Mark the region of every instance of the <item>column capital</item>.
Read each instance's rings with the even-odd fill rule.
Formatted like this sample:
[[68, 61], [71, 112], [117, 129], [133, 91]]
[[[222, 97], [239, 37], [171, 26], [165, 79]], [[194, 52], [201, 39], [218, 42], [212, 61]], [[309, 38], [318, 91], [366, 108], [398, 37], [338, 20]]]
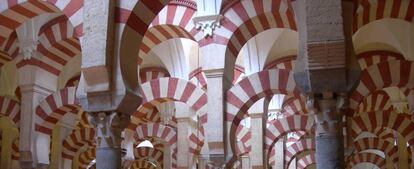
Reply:
[[127, 124], [129, 124], [129, 116], [114, 112], [91, 112], [93, 113], [89, 113], [89, 115], [88, 119], [92, 125], [96, 127], [96, 136], [97, 146], [101, 148], [107, 147], [116, 148], [120, 147], [121, 145], [122, 140], [121, 135], [122, 130], [126, 127]]

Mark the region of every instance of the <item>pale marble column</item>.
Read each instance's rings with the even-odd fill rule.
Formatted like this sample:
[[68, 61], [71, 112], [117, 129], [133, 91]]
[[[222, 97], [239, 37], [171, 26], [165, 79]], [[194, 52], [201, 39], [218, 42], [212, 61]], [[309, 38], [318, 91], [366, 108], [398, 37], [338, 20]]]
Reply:
[[[19, 147], [20, 153], [20, 162], [21, 168], [26, 169], [32, 169], [33, 165], [37, 165], [37, 154], [46, 152], [44, 150], [37, 152], [36, 141], [36, 137], [38, 133], [34, 131], [34, 122], [35, 110], [40, 101], [41, 101], [47, 96], [53, 92], [53, 90], [47, 88], [36, 84], [29, 84], [27, 85], [21, 85], [21, 91], [22, 95], [21, 106], [20, 131]], [[20, 73], [26, 73], [29, 75], [28, 71], [34, 71], [30, 68], [23, 68]], [[42, 159], [41, 163], [45, 164], [49, 164], [48, 159]], [[25, 78], [20, 76], [19, 76], [19, 78]], [[46, 149], [49, 150], [49, 147]]]
[[263, 151], [264, 153], [263, 138], [263, 113], [250, 113], [251, 120], [251, 124], [250, 128], [252, 135], [251, 142], [252, 150], [250, 153], [250, 159], [252, 168], [264, 168], [264, 161], [268, 160], [264, 160]]
[[166, 144], [164, 146], [163, 161], [164, 169], [172, 169], [172, 153], [173, 151], [171, 150], [171, 146]]
[[285, 154], [284, 156], [285, 148], [285, 143], [283, 139], [281, 139], [275, 143], [273, 149], [275, 150], [275, 154], [274, 159], [275, 162], [273, 166], [273, 169], [283, 169], [285, 166], [284, 161], [285, 163]]
[[183, 117], [185, 118], [177, 118], [177, 145], [178, 151], [177, 155], [178, 155], [177, 161], [178, 169], [189, 169], [191, 166], [191, 156], [189, 150], [189, 145], [190, 125], [191, 119], [187, 117], [188, 118]]

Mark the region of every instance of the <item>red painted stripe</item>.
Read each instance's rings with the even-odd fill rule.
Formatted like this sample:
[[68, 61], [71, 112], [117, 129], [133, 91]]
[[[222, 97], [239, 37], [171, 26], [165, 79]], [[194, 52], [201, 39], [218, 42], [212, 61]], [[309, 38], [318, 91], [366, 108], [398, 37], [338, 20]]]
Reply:
[[35, 130], [42, 133], [50, 135], [52, 134], [52, 130], [43, 126], [39, 125], [40, 124], [35, 124]]
[[193, 93], [196, 87], [196, 86], [190, 83], [187, 83], [182, 95], [180, 99], [179, 100], [183, 102], [187, 102], [190, 97]]
[[157, 30], [167, 39], [172, 39], [173, 37], [170, 32], [167, 31], [164, 26], [160, 26], [162, 27], [156, 27]]
[[391, 14], [391, 18], [398, 18], [399, 13], [401, 5], [401, 0], [395, 0], [391, 1], [393, 2]]
[[378, 67], [382, 81], [384, 82], [384, 86], [381, 87], [384, 88], [385, 88], [390, 86], [392, 82], [392, 78], [391, 78], [392, 76], [390, 71], [389, 66], [380, 66], [382, 67]]
[[414, 1], [412, 0], [410, 0], [410, 2], [407, 9], [408, 9], [406, 14], [405, 19], [406, 20], [410, 22], [412, 22], [414, 17]]
[[30, 10], [25, 8], [25, 7], [21, 5], [18, 5], [13, 7], [9, 10], [15, 11], [15, 12], [20, 14], [28, 18], [32, 18], [38, 15], [35, 12], [31, 11]]
[[140, 19], [136, 14], [132, 13], [126, 23], [126, 25], [127, 25], [133, 29], [134, 30], [141, 35], [144, 35], [145, 33], [148, 28], [148, 23], [145, 22]]
[[115, 23], [126, 23], [128, 19], [131, 14], [131, 10], [130, 12], [129, 10], [118, 7], [115, 7]]
[[[149, 8], [154, 14], [158, 14], [160, 10], [164, 7], [165, 4], [163, 4], [158, 0], [142, 0], [137, 3], [141, 3]], [[140, 6], [138, 5], [140, 4], [136, 5], [136, 6]]]
[[52, 46], [55, 42], [56, 44], [56, 39], [53, 32], [52, 28], [48, 29], [47, 28], [44, 32], [45, 35], [47, 39], [50, 43]]
[[241, 2], [236, 4], [232, 7], [232, 8], [237, 15], [241, 18], [242, 21], [246, 21], [250, 19], [246, 11], [246, 10]]
[[160, 81], [158, 80], [152, 80], [151, 82], [150, 80], [150, 85], [153, 96], [153, 100], [154, 99], [160, 98], [160, 83], [159, 85]]
[[76, 55], [77, 54], [73, 52], [73, 51], [62, 45], [62, 42], [58, 43], [56, 43], [52, 46], [57, 49], [63, 53], [64, 53], [69, 56], [72, 57]]
[[5, 51], [6, 49], [7, 53], [11, 53], [9, 51], [13, 44], [15, 44], [17, 41], [17, 35], [16, 31], [12, 31], [14, 32], [9, 36], [5, 46], [4, 49]]
[[7, 0], [8, 7], [10, 8], [18, 4], [17, 0]]
[[377, 0], [377, 8], [376, 15], [376, 19], [380, 19], [383, 18], [384, 13], [385, 5], [386, 0]]
[[68, 62], [67, 61], [63, 59], [51, 52], [46, 49], [45, 49], [43, 45], [39, 44], [37, 48], [37, 49], [39, 52], [40, 53], [48, 58], [49, 58], [55, 62], [63, 66], [64, 65]]
[[245, 37], [248, 39], [252, 38], [253, 37], [258, 34], [258, 30], [256, 30], [255, 26], [253, 24], [253, 20], [247, 20], [242, 26], [246, 27], [250, 34], [250, 37]]
[[367, 1], [369, 0], [361, 0], [361, 2], [360, 2], [363, 8], [363, 24], [361, 25], [364, 25], [368, 23], [369, 23], [370, 5], [371, 6], [369, 2]]
[[78, 25], [74, 28], [74, 35], [77, 37], [81, 37], [83, 34], [83, 23], [82, 23]]
[[[21, 23], [18, 22], [12, 19], [2, 15], [0, 15], [0, 19], [2, 22], [0, 24], [5, 27], [10, 29], [13, 30], [19, 26], [20, 26]], [[6, 39], [5, 37], [3, 41]]]
[[168, 83], [167, 97], [170, 98], [174, 98], [174, 97], [176, 90], [178, 82], [178, 79], [176, 78], [169, 78]]
[[193, 16], [195, 12], [196, 11], [190, 8], [186, 8], [183, 15], [181, 20], [180, 21], [179, 26], [183, 27], [185, 30], [185, 28], [191, 20], [191, 19]]
[[65, 7], [63, 10], [63, 13], [69, 18], [82, 8], [84, 3], [84, 0], [71, 0]]
[[173, 24], [174, 26], [174, 20], [177, 9], [177, 6], [175, 5], [169, 5], [168, 4], [167, 9], [166, 24]]
[[52, 9], [46, 5], [46, 3], [39, 1], [30, 1], [30, 3], [37, 7], [38, 8], [39, 8], [47, 13], [52, 13], [59, 12], [58, 10], [54, 9]]
[[68, 33], [66, 32], [68, 31], [67, 28], [68, 24], [67, 26], [67, 22], [61, 22], [59, 23], [59, 27], [61, 38], [61, 39], [65, 39], [69, 38], [67, 36]]

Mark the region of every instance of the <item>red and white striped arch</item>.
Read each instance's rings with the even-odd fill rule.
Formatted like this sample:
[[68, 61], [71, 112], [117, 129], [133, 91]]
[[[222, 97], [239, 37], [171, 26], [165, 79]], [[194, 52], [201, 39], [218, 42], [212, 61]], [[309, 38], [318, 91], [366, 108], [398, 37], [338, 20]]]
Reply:
[[19, 151], [20, 153], [19, 146], [19, 139], [17, 139], [13, 142], [12, 147], [12, 154], [11, 156], [12, 160], [18, 160], [20, 159], [20, 155]]
[[394, 142], [390, 142], [385, 140], [373, 137], [369, 137], [371, 138], [364, 138], [360, 139], [355, 142], [354, 141], [354, 145], [356, 152], [357, 153], [361, 152], [365, 150], [374, 149], [384, 152], [385, 155], [395, 163], [398, 163], [398, 150], [396, 146], [394, 146]]
[[76, 101], [76, 87], [68, 87], [70, 88], [65, 88], [58, 91], [48, 96], [42, 101], [39, 104], [36, 108], [35, 119], [35, 131], [46, 134], [51, 135], [53, 129], [56, 124], [62, 117], [68, 113], [73, 116], [76, 116], [78, 111], [79, 106]]
[[199, 155], [204, 144], [205, 136], [205, 131], [203, 126], [200, 126], [199, 128], [191, 133], [189, 137], [189, 148], [191, 153], [195, 155]]
[[80, 81], [81, 74], [80, 73], [76, 75], [71, 78], [66, 82], [65, 87], [77, 87]]
[[197, 116], [198, 116], [201, 124], [205, 124], [207, 121], [207, 113], [206, 109], [207, 103], [207, 96], [204, 90], [196, 86], [192, 83], [182, 79], [174, 78], [161, 78], [157, 79], [141, 84], [141, 92], [143, 100], [143, 107], [154, 107], [158, 103], [170, 100], [179, 101], [185, 103], [195, 111]]
[[13, 31], [10, 35], [0, 47], [0, 67], [6, 63], [16, 58], [19, 52], [19, 48], [17, 35], [16, 31]]
[[300, 97], [292, 97], [284, 101], [284, 102], [282, 105], [282, 109], [281, 113], [285, 116], [287, 116], [297, 114], [301, 114], [303, 115], [308, 113], [306, 106], [305, 99], [299, 96]]
[[398, 132], [405, 138], [410, 146], [414, 145], [414, 124], [411, 120], [411, 115], [398, 113], [394, 112], [391, 110], [383, 110], [385, 111], [368, 112], [352, 118], [352, 136], [355, 138], [360, 133], [364, 131], [372, 132], [376, 129], [381, 128], [388, 128]]
[[232, 83], [235, 84], [242, 80], [245, 76], [245, 68], [242, 66], [236, 64], [234, 68], [233, 79]]
[[247, 116], [247, 111], [254, 103], [260, 99], [277, 94], [292, 94], [299, 95], [299, 90], [295, 83], [295, 81], [293, 78], [293, 72], [286, 70], [271, 69], [273, 70], [266, 70], [250, 75], [242, 80], [234, 86], [227, 91], [227, 104], [226, 117], [227, 125], [230, 129], [230, 143], [231, 143], [233, 152], [235, 153], [235, 142], [236, 144], [235, 136], [237, 128], [242, 120]]
[[[377, 90], [372, 93], [372, 94], [365, 98], [361, 104], [359, 106], [358, 112], [361, 113], [365, 112], [378, 111], [385, 110], [389, 109], [393, 107], [390, 101], [390, 98], [388, 94], [383, 90]], [[356, 115], [358, 114], [353, 114]]]
[[96, 148], [90, 148], [80, 154], [79, 157], [79, 161], [78, 159], [79, 164], [80, 165], [78, 165], [80, 169], [87, 169], [88, 167], [95, 158], [96, 160]]
[[173, 3], [178, 1], [172, 1], [161, 10], [152, 22], [143, 39], [143, 43], [140, 47], [139, 56], [141, 59], [155, 46], [170, 39], [177, 38], [183, 38], [190, 39], [196, 41], [203, 38], [203, 33], [196, 29], [195, 25], [192, 19], [196, 14], [196, 2], [188, 0], [187, 3]]
[[315, 151], [316, 146], [315, 141], [314, 139], [302, 139], [287, 147], [285, 151], [285, 164], [286, 168], [288, 168], [293, 159], [296, 158], [297, 155], [307, 151]]
[[155, 107], [147, 108], [140, 106], [137, 112], [133, 113], [131, 117], [131, 121], [127, 128], [133, 131], [137, 128], [136, 127], [142, 124], [149, 122], [159, 123], [161, 119], [159, 114], [156, 108]]
[[137, 71], [137, 61], [139, 57], [138, 54], [140, 49], [139, 48], [142, 44], [143, 38], [149, 27], [151, 23], [161, 10], [162, 10], [169, 0], [141, 0], [137, 1], [117, 1], [115, 11], [115, 22], [118, 29], [118, 34], [122, 36], [119, 38], [118, 47], [120, 51], [120, 64], [124, 66], [121, 67], [121, 72], [124, 78], [125, 85], [132, 90], [138, 90], [139, 81]]
[[303, 131], [309, 133], [313, 133], [314, 129], [314, 121], [315, 119], [313, 115], [294, 115], [279, 119], [273, 120], [267, 128], [266, 130], [265, 137], [265, 142], [266, 152], [269, 153], [272, 148], [277, 141], [282, 137], [291, 132], [299, 131]]
[[153, 148], [143, 147], [139, 147], [141, 148], [135, 148], [134, 151], [135, 159], [150, 158], [151, 158], [156, 161], [159, 166], [162, 167], [163, 161], [163, 151], [159, 149]]
[[396, 60], [405, 60], [404, 56], [398, 53], [393, 52], [389, 51], [380, 50], [376, 50], [374, 51], [370, 51], [361, 53], [357, 55], [358, 61], [359, 64], [361, 69], [364, 70], [369, 67], [373, 65], [374, 65], [385, 62]]
[[191, 80], [188, 80], [198, 86], [200, 86], [203, 90], [207, 90], [207, 79], [204, 72], [202, 71], [202, 67], [200, 67], [196, 69], [189, 73], [189, 79]]
[[360, 163], [370, 163], [376, 166], [381, 169], [385, 169], [386, 167], [386, 160], [382, 157], [376, 154], [372, 153], [357, 153], [352, 156], [349, 163], [349, 168], [353, 168], [356, 165]]
[[144, 159], [138, 159], [140, 160], [135, 160], [131, 167], [133, 169], [159, 169], [156, 165], [152, 164], [151, 162]]
[[11, 99], [12, 98], [4, 97], [0, 96], [0, 117], [3, 116], [8, 118], [11, 120], [18, 126], [20, 119], [20, 104], [17, 102]]
[[414, 63], [410, 61], [396, 60], [392, 61], [386, 62], [371, 66], [361, 72], [360, 77], [359, 83], [350, 96], [350, 107], [351, 111], [355, 111], [363, 100], [366, 97], [375, 91], [383, 89], [389, 87], [410, 88], [408, 89], [414, 88]]
[[82, 35], [83, 11], [83, 0], [52, 0], [48, 1], [32, 0], [29, 1], [25, 0], [21, 1], [13, 0], [9, 0], [4, 2], [5, 4], [0, 5], [2, 7], [8, 7], [6, 8], [0, 9], [2, 11], [0, 15], [0, 19], [4, 21], [0, 23], [0, 45], [2, 45], [9, 37], [15, 29], [25, 22], [33, 18], [42, 14], [49, 13], [58, 13], [62, 12], [70, 21], [73, 26], [77, 36], [78, 37]]
[[266, 67], [265, 65], [264, 70], [269, 69], [284, 69], [293, 70], [296, 62], [296, 55], [292, 55], [290, 56], [286, 56], [275, 60], [270, 62], [271, 63], [266, 64]]
[[316, 162], [315, 153], [310, 153], [312, 154], [309, 154], [303, 157], [298, 159], [296, 165], [297, 169], [304, 169], [311, 165], [316, 164]]
[[144, 83], [149, 81], [152, 80], [164, 77], [170, 77], [170, 76], [169, 72], [165, 69], [160, 67], [145, 67], [140, 69], [140, 77], [141, 83]]
[[62, 145], [62, 157], [68, 159], [72, 160], [75, 156], [78, 151], [84, 146], [88, 146], [91, 148], [95, 146], [95, 129], [93, 128], [83, 128], [81, 129], [77, 129], [72, 131], [72, 133], [68, 136], [66, 138], [63, 142]]
[[226, 55], [227, 56], [235, 61], [238, 54], [241, 49], [247, 41], [259, 33], [272, 28], [286, 28], [296, 30], [296, 23], [292, 6], [291, 1], [279, 0], [258, 0], [256, 1], [250, 0], [240, 1], [234, 4], [223, 12], [224, 17], [222, 26], [214, 32], [219, 42], [216, 42], [227, 46]]
[[363, 26], [371, 22], [382, 19], [388, 18], [392, 18], [404, 20], [408, 22], [414, 22], [414, 11], [411, 9], [414, 9], [414, 1], [410, 0], [357, 0], [355, 6], [354, 12], [353, 27], [353, 32], [357, 31]]
[[159, 123], [146, 123], [148, 124], [143, 124], [137, 127], [135, 131], [137, 131], [136, 132], [134, 136], [136, 142], [137, 142], [142, 139], [151, 137], [156, 138], [163, 140], [166, 144], [170, 145], [171, 149], [172, 165], [173, 168], [177, 167], [177, 134], [176, 130], [170, 127], [163, 125]]
[[247, 153], [251, 152], [252, 145], [251, 144], [252, 132], [251, 134], [250, 128], [248, 128], [243, 125], [239, 125], [236, 132], [236, 139], [238, 140], [236, 144], [236, 155], [239, 156], [243, 155]]

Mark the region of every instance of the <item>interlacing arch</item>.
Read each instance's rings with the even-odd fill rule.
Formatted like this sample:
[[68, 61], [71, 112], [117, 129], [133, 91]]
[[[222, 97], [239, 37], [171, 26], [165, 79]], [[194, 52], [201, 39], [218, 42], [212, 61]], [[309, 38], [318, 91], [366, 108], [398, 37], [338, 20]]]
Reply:
[[200, 126], [197, 130], [192, 131], [189, 137], [189, 152], [195, 155], [199, 155], [201, 152], [201, 148], [203, 147], [205, 138], [205, 131], [204, 126]]
[[160, 169], [162, 168], [158, 167], [150, 161], [146, 159], [141, 159], [134, 161], [134, 162], [131, 167], [133, 169], [144, 169], [142, 168], [149, 169]]
[[0, 47], [6, 41], [13, 32], [16, 29], [25, 22], [33, 18], [42, 14], [49, 13], [58, 13], [62, 12], [70, 21], [74, 27], [75, 32], [77, 37], [82, 36], [83, 10], [83, 0], [71, 0], [69, 1], [65, 0], [45, 1], [35, 0], [25, 1], [27, 0], [17, 2], [16, 0], [10, 0], [12, 1], [7, 1], [8, 5], [0, 5], [5, 8], [1, 9], [0, 19], [4, 21], [0, 23]]
[[205, 92], [201, 89], [197, 87], [193, 84], [185, 80], [176, 78], [160, 78], [158, 79], [152, 80], [141, 85], [141, 92], [143, 100], [143, 107], [149, 106], [150, 107], [154, 107], [156, 103], [162, 102], [167, 100], [178, 101], [185, 103], [195, 111], [198, 117], [201, 124], [205, 124], [207, 121], [207, 113], [206, 109], [207, 101], [207, 96]]
[[17, 102], [11, 99], [11, 98], [0, 96], [0, 117], [6, 117], [13, 121], [16, 125], [17, 126], [19, 125], [20, 117], [20, 103]]
[[297, 162], [297, 166], [296, 164], [297, 169], [306, 169], [308, 166], [316, 164], [315, 154], [316, 153], [312, 152], [311, 153], [305, 156], [298, 159]]
[[314, 152], [316, 147], [315, 140], [313, 139], [302, 139], [287, 147], [285, 151], [285, 166], [287, 169], [290, 165], [290, 164], [296, 156], [304, 152], [311, 151], [313, 151]]
[[235, 139], [237, 127], [240, 125], [241, 120], [247, 117], [247, 110], [258, 100], [267, 96], [271, 96], [275, 94], [294, 94], [299, 95], [299, 90], [297, 87], [293, 78], [293, 72], [286, 70], [271, 69], [259, 72], [251, 75], [245, 78], [238, 83], [227, 91], [227, 109], [226, 116], [227, 126], [229, 130], [230, 138], [230, 144], [232, 148], [233, 153], [237, 152], [235, 147], [236, 141]]
[[265, 135], [265, 145], [266, 153], [269, 154], [272, 148], [276, 142], [284, 136], [291, 132], [299, 131], [303, 131], [309, 133], [309, 134], [313, 133], [314, 129], [314, 121], [315, 119], [313, 115], [294, 115], [279, 119], [278, 119], [271, 121], [269, 126], [267, 127]]
[[290, 56], [285, 56], [272, 61], [273, 62], [268, 63], [264, 68], [264, 70], [269, 69], [281, 69], [294, 70], [294, 68], [296, 61], [296, 55], [292, 55]]
[[365, 162], [370, 163], [376, 166], [381, 169], [385, 169], [386, 167], [386, 160], [382, 157], [376, 154], [372, 153], [357, 153], [352, 156], [349, 163], [348, 162], [349, 166], [347, 168], [351, 169], [356, 165], [360, 163], [364, 163]]
[[[236, 58], [244, 44], [253, 37], [263, 31], [274, 28], [286, 28], [296, 30], [296, 23], [293, 9], [291, 1], [283, 0], [259, 0], [255, 1], [251, 0], [241, 1], [233, 4], [222, 12], [224, 17], [223, 25], [219, 29], [215, 30], [216, 43], [226, 45], [226, 58], [233, 65], [234, 65]], [[209, 43], [206, 42], [200, 42], [201, 46]]]
[[151, 158], [151, 159], [156, 161], [160, 168], [161, 167], [162, 169], [163, 159], [163, 151], [157, 148], [139, 147], [141, 148], [134, 148], [134, 154], [136, 159]]
[[157, 67], [144, 67], [146, 68], [141, 68], [140, 71], [139, 76], [141, 81], [139, 82], [143, 83], [148, 82], [148, 81], [164, 77], [170, 77], [170, 75], [167, 70], [163, 69], [165, 68]]
[[91, 148], [95, 147], [95, 134], [96, 132], [94, 128], [84, 128], [80, 129], [74, 129], [70, 135], [66, 137], [62, 144], [62, 157], [68, 159], [72, 160], [75, 156], [78, 151], [84, 146], [89, 146], [89, 148]]
[[361, 70], [364, 70], [370, 66], [385, 62], [396, 60], [405, 60], [404, 56], [398, 53], [392, 52], [393, 51], [377, 50], [372, 50], [374, 51], [369, 51], [361, 53], [357, 55], [359, 65], [360, 65]]
[[412, 89], [414, 86], [414, 69], [413, 62], [409, 61], [399, 60], [392, 60], [394, 61], [383, 62], [369, 67], [361, 72], [359, 84], [351, 94], [350, 97], [350, 108], [352, 112], [358, 109], [358, 105], [362, 102], [364, 98], [371, 94], [375, 91], [389, 87], [395, 87]]
[[392, 18], [404, 20], [408, 22], [414, 22], [414, 11], [411, 9], [414, 9], [414, 0], [355, 0], [354, 10], [353, 27], [353, 31], [354, 33], [364, 26], [371, 22], [382, 19], [388, 18]]
[[79, 164], [80, 165], [78, 165], [80, 169], [87, 169], [87, 168], [91, 163], [95, 158], [96, 160], [96, 148], [92, 147], [94, 148], [90, 148], [83, 152], [79, 155], [79, 161], [78, 159]]
[[285, 116], [294, 115], [296, 114], [297, 115], [299, 114], [304, 115], [308, 113], [306, 106], [305, 99], [300, 96], [298, 97], [292, 97], [284, 101], [282, 105], [282, 109], [281, 113]]
[[[375, 91], [363, 100], [363, 101], [359, 106], [358, 111], [359, 113], [376, 111], [387, 110], [391, 108], [392, 110], [393, 106], [392, 104], [391, 104], [389, 95], [383, 90], [379, 90]], [[356, 115], [358, 114], [353, 114]]]
[[376, 129], [381, 128], [388, 128], [398, 132], [405, 138], [410, 146], [414, 146], [414, 124], [411, 120], [411, 115], [393, 112], [391, 109], [387, 110], [374, 112], [369, 112], [361, 114], [352, 118], [352, 134], [353, 138], [357, 138], [358, 134], [364, 131], [372, 132]]
[[65, 114], [70, 113], [71, 115], [76, 116], [79, 108], [78, 104], [75, 99], [76, 89], [75, 87], [68, 87], [70, 88], [65, 88], [58, 91], [48, 96], [42, 101], [39, 104], [36, 108], [35, 117], [35, 131], [46, 134], [50, 136], [54, 127]]
[[398, 150], [396, 146], [394, 146], [394, 142], [390, 142], [385, 140], [373, 137], [368, 137], [370, 138], [365, 138], [359, 139], [356, 141], [354, 143], [355, 151], [356, 149], [355, 153], [359, 153], [365, 150], [374, 149], [382, 151], [387, 156], [385, 157], [391, 159], [394, 164], [397, 163], [398, 163]]
[[196, 11], [196, 3], [192, 1], [186, 1], [189, 3], [174, 3], [177, 1], [172, 1], [162, 9], [154, 19], [145, 34], [143, 39], [143, 43], [140, 47], [139, 56], [139, 63], [151, 49], [161, 43], [174, 38], [184, 38], [196, 41], [203, 38], [203, 33], [197, 29], [194, 23], [191, 19], [195, 17]]
[[53, 19], [41, 27], [38, 35], [39, 37], [39, 43], [36, 49], [43, 57], [39, 58], [32, 58], [29, 60], [22, 60], [18, 61], [17, 66], [19, 68], [25, 65], [34, 65], [58, 77], [65, 65], [73, 58], [81, 54], [81, 48], [80, 43], [74, 31], [74, 29], [66, 17], [63, 15]]
[[172, 167], [175, 168], [177, 167], [177, 132], [173, 128], [157, 123], [146, 123], [148, 124], [143, 124], [137, 127], [135, 131], [137, 131], [136, 132], [134, 136], [136, 142], [144, 138], [147, 138], [152, 137], [157, 138], [165, 142], [171, 147]]
[[17, 35], [16, 31], [13, 31], [11, 34], [0, 47], [0, 67], [6, 63], [16, 58], [19, 52], [19, 48]]
[[251, 152], [251, 139], [252, 135], [250, 129], [251, 128], [248, 128], [243, 125], [239, 125], [236, 132], [236, 137], [237, 141], [236, 146], [236, 154], [240, 156], [241, 155]]
[[117, 1], [116, 5], [115, 14], [115, 22], [119, 28], [119, 33], [121, 36], [119, 43], [120, 57], [121, 71], [126, 87], [137, 92], [139, 83], [136, 64], [138, 60], [139, 47], [142, 45], [144, 36], [153, 20], [169, 1], [170, 0], [141, 0], [136, 2], [124, 1]]
[[207, 90], [207, 79], [205, 74], [202, 69], [202, 67], [200, 67], [194, 70], [189, 73], [189, 79], [190, 79], [189, 81], [197, 85], [198, 86], [202, 86], [200, 87], [204, 90]]

